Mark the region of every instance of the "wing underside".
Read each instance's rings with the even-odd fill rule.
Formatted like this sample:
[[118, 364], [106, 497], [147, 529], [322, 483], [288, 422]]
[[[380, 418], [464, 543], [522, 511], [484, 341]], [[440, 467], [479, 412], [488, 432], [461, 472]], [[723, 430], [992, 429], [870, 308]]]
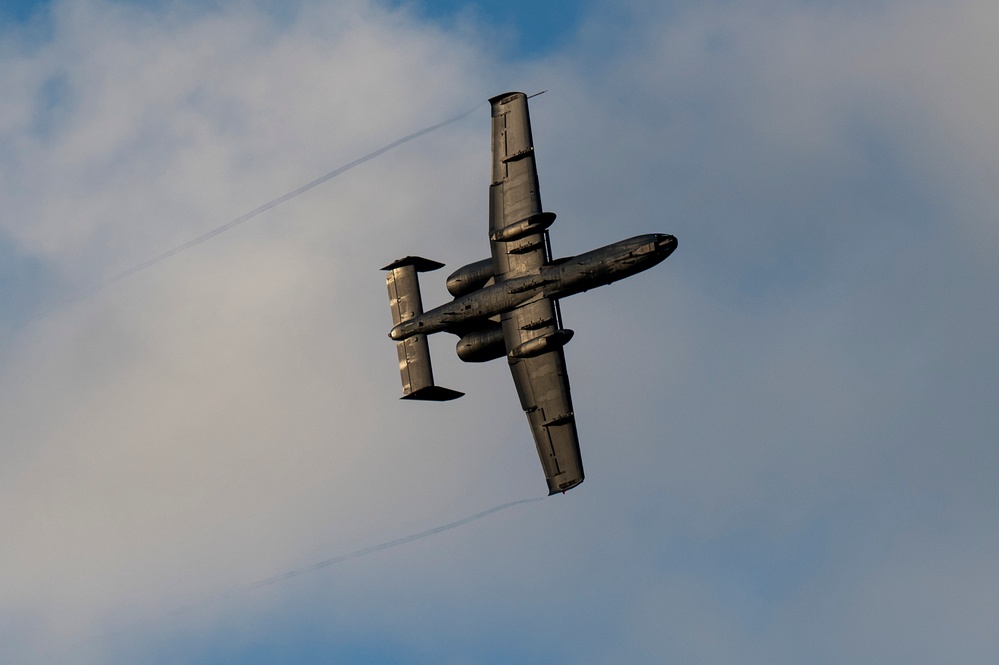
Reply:
[[[563, 348], [559, 347], [553, 350], [523, 358], [510, 358], [510, 366], [521, 403], [530, 424], [550, 493], [563, 492], [581, 483], [584, 477]], [[553, 305], [551, 299], [543, 298], [527, 304], [503, 316], [502, 323], [507, 346], [514, 349], [530, 340], [549, 335], [557, 331]]]
[[502, 241], [494, 239], [505, 231], [543, 215], [526, 94], [520, 93], [509, 93], [492, 99], [492, 142], [493, 180], [490, 190], [489, 227], [494, 273], [506, 279], [537, 273], [549, 258], [544, 230], [517, 236], [514, 240]]
[[[546, 229], [555, 216], [542, 210], [526, 94], [508, 93], [492, 99], [492, 133], [493, 183], [490, 188], [489, 228], [494, 275], [497, 281], [537, 274], [550, 259]], [[564, 354], [560, 344], [553, 344], [550, 349], [540, 353], [517, 353], [526, 343], [559, 333], [557, 305], [551, 298], [539, 297], [502, 316], [502, 325], [512, 373], [521, 402], [529, 421], [551, 494], [569, 489], [583, 481], [583, 472]]]

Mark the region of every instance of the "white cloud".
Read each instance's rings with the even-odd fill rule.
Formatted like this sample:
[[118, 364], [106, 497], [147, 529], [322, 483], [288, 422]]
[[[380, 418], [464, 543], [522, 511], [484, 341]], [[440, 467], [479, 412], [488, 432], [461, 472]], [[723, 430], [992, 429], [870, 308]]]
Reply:
[[[87, 634], [111, 616], [160, 610], [274, 573], [302, 556], [360, 540], [395, 505], [396, 520], [425, 514], [401, 500], [423, 473], [461, 473], [434, 444], [398, 450], [405, 426], [381, 419], [378, 411], [398, 393], [391, 345], [382, 335], [389, 321], [380, 267], [405, 246], [387, 235], [418, 237], [432, 215], [470, 197], [475, 171], [461, 172], [478, 132], [459, 126], [440, 139], [396, 154], [228, 233], [224, 242], [208, 243], [27, 326], [3, 351], [4, 488], [2, 530], [14, 544], [0, 555], [5, 584], [4, 612], [21, 612]], [[19, 150], [3, 166], [24, 185], [6, 192], [4, 228], [20, 249], [85, 287], [204, 231], [410, 131], [443, 119], [469, 103], [474, 59], [468, 47], [361, 3], [337, 9], [307, 6], [290, 26], [275, 27], [263, 13], [233, 9], [181, 16], [120, 9], [97, 2], [56, 6], [54, 38], [15, 63], [25, 79], [27, 100], [53, 75], [65, 80], [47, 131], [35, 133], [26, 117], [8, 125]], [[442, 174], [424, 168], [428, 158], [454, 165], [443, 169], [459, 195], [440, 203], [435, 192]], [[383, 357], [386, 374], [369, 363]]]
[[[438, 381], [470, 393], [454, 406], [400, 404], [381, 265], [410, 252], [458, 264], [485, 256], [486, 110], [371, 162], [213, 240], [0, 338], [0, 533], [11, 534], [0, 556], [0, 624], [21, 626], [0, 648], [12, 658], [38, 656], [40, 644], [69, 643], [79, 663], [76, 638], [139, 619], [140, 627], [87, 644], [95, 663], [153, 658], [151, 644], [205, 634], [252, 644], [275, 614], [323, 624], [331, 639], [390, 640], [432, 657], [446, 637], [470, 654], [505, 640], [585, 661], [740, 658], [749, 662], [802, 661], [823, 643], [825, 661], [890, 660], [914, 644], [909, 623], [976, 658], [993, 646], [988, 629], [956, 610], [990, 605], [967, 579], [988, 577], [992, 500], [994, 359], [995, 151], [994, 8], [975, 2], [840, 7], [714, 4], [671, 13], [633, 2], [624, 16], [598, 7], [571, 49], [510, 68], [495, 60], [469, 24], [457, 35], [369, 4], [307, 5], [280, 18], [246, 7], [153, 9], [75, 1], [55, 5], [51, 42], [7, 48], [0, 64], [0, 229], [13, 246], [73, 292], [197, 235], [411, 131], [443, 119], [506, 87], [552, 91], [532, 102], [544, 198], [560, 218], [552, 233], [556, 251], [572, 253], [643, 231], [674, 232], [681, 248], [656, 271], [564, 303], [565, 320], [578, 332], [567, 351], [590, 480], [568, 496], [502, 513], [457, 532], [167, 620], [162, 613], [273, 574], [427, 528], [496, 503], [543, 492], [540, 470], [504, 366], [459, 366], [448, 339], [433, 341]], [[425, 302], [444, 299], [437, 272], [425, 279]], [[916, 608], [899, 620], [899, 595]]]

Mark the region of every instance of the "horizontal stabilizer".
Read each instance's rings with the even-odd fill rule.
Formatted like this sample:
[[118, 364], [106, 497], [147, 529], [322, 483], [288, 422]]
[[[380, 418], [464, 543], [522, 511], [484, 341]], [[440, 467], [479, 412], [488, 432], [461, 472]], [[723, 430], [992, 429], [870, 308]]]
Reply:
[[[434, 384], [429, 347], [426, 335], [415, 335], [397, 343], [397, 348], [404, 399], [436, 401], [445, 401], [454, 399], [464, 394]], [[424, 314], [417, 273], [441, 268], [443, 264], [420, 257], [406, 257], [387, 266], [386, 281], [394, 326]]]

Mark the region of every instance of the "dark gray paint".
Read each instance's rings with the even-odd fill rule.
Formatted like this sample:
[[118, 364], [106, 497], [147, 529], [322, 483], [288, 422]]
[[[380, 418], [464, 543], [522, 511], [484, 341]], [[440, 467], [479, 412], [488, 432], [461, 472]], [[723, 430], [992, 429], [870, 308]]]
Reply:
[[563, 348], [573, 332], [562, 328], [558, 306], [559, 299], [636, 274], [661, 262], [675, 250], [678, 241], [672, 235], [650, 234], [627, 239], [574, 257], [552, 260], [547, 230], [556, 216], [542, 210], [526, 94], [514, 92], [492, 98], [492, 182], [489, 192], [489, 231], [491, 258], [468, 265], [449, 276], [446, 283], [454, 300], [424, 313], [416, 273], [440, 268], [441, 264], [419, 257], [406, 257], [385, 267], [394, 326], [388, 336], [397, 342], [404, 398], [439, 401], [453, 399], [463, 394], [434, 385], [426, 335], [444, 331], [460, 336], [457, 353], [464, 361], [479, 362], [507, 356], [522, 406], [528, 417], [551, 494], [576, 487], [584, 478]]

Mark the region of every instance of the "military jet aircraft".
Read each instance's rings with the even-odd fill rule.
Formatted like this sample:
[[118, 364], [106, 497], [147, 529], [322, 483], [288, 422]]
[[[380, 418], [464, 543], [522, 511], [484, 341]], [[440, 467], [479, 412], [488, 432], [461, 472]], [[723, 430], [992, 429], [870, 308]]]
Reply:
[[440, 269], [444, 264], [410, 255], [385, 267], [394, 326], [388, 336], [396, 342], [405, 400], [448, 401], [464, 394], [434, 384], [427, 335], [443, 331], [458, 335], [457, 354], [465, 362], [482, 362], [507, 357], [522, 407], [526, 411], [551, 495], [580, 485], [584, 477], [563, 348], [574, 333], [562, 327], [559, 299], [628, 277], [660, 263], [673, 252], [678, 243], [673, 235], [655, 234], [636, 236], [577, 256], [554, 259], [552, 255], [548, 230], [556, 216], [542, 208], [526, 94], [512, 91], [490, 99], [492, 114], [492, 183], [489, 189], [489, 238], [492, 257], [463, 266], [448, 277], [445, 285], [454, 300], [424, 313], [417, 273]]

